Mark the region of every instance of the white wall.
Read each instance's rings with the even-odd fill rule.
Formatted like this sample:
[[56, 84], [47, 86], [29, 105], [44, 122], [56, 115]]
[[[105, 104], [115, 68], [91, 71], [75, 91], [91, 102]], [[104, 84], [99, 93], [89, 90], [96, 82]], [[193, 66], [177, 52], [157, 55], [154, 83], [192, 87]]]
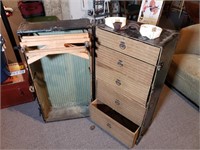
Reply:
[[[61, 0], [43, 0], [45, 10], [46, 16], [56, 16], [60, 19], [62, 20], [63, 18], [62, 8], [61, 4]], [[65, 0], [66, 2], [68, 1], [66, 0]]]
[[70, 0], [60, 0], [61, 5], [62, 17], [63, 20], [69, 20], [70, 18], [70, 9], [69, 6], [70, 8], [69, 3], [68, 1]]
[[[46, 14], [48, 16], [54, 15], [58, 17], [58, 18], [62, 20], [75, 19], [85, 18], [89, 16], [87, 15], [88, 9], [93, 9], [93, 0], [43, 0]], [[83, 5], [84, 3], [84, 7]]]
[[88, 9], [92, 9], [93, 0], [69, 0], [70, 15], [70, 19], [77, 19], [84, 18], [88, 17], [87, 12]]

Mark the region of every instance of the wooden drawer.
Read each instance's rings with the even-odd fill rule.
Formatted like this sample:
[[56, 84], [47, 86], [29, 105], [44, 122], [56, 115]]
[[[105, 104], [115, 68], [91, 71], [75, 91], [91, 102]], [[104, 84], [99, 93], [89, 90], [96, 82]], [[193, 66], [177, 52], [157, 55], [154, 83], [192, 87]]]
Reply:
[[96, 33], [101, 46], [102, 45], [111, 48], [122, 53], [126, 54], [143, 61], [156, 66], [158, 58], [160, 52], [160, 48], [149, 45], [145, 43], [122, 36], [109, 32], [105, 31], [101, 29], [97, 28]]
[[97, 65], [100, 63], [104, 64], [110, 67], [127, 76], [131, 78], [148, 86], [152, 85], [151, 84], [155, 69], [155, 66], [151, 65], [137, 59], [135, 59], [133, 58], [118, 52], [106, 47], [102, 46], [101, 45], [97, 51]]
[[112, 90], [109, 84], [108, 84], [103, 81], [98, 82], [97, 80], [97, 99], [99, 100], [110, 107], [124, 116], [125, 116], [130, 120], [140, 126], [141, 126], [145, 112], [146, 111], [145, 107], [140, 104], [134, 100], [133, 101], [132, 97], [127, 97], [127, 96], [115, 91], [116, 90]]
[[33, 92], [32, 94], [29, 90], [30, 83], [29, 85], [29, 78], [27, 72], [25, 74], [19, 75], [14, 76], [9, 78], [7, 81], [10, 81], [10, 84], [9, 82], [7, 83], [1, 84], [1, 98], [0, 102], [1, 104], [1, 108], [6, 108], [12, 106], [29, 102], [34, 101], [35, 97], [34, 98]]
[[110, 89], [112, 86], [112, 90], [114, 90], [119, 93], [125, 95], [127, 95], [127, 97], [131, 97], [136, 101], [143, 105], [144, 107], [146, 104], [146, 102], [148, 95], [150, 87], [150, 85], [146, 85], [142, 83], [138, 80], [134, 80], [116, 71], [111, 68], [110, 68], [105, 65], [97, 65], [96, 68], [96, 76], [97, 80], [106, 82], [107, 83], [110, 85]]
[[137, 138], [139, 129], [139, 126], [138, 126], [115, 111], [113, 110], [109, 107], [101, 103], [97, 99], [90, 104], [90, 114], [92, 121], [93, 121], [106, 131], [124, 144], [128, 147], [130, 148], [133, 147]]

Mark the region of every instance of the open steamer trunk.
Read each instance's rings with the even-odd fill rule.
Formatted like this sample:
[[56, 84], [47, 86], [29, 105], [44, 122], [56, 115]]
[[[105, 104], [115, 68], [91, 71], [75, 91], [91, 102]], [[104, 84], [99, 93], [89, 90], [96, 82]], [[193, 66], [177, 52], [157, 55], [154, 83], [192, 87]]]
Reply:
[[[92, 121], [128, 147], [133, 147], [135, 143], [138, 143], [149, 127], [152, 121], [155, 110], [169, 67], [174, 49], [176, 45], [177, 33], [173, 31], [164, 29], [160, 37], [153, 40], [142, 37], [137, 29], [133, 29], [133, 25], [140, 26], [140, 24], [133, 22], [128, 22], [126, 28], [119, 31], [115, 31], [103, 24], [96, 27], [89, 24], [89, 20], [85, 19], [76, 20], [61, 21], [46, 23], [22, 24], [18, 33], [21, 37], [21, 46], [24, 47], [24, 53], [27, 58], [27, 62], [32, 78], [45, 121], [52, 121], [86, 116], [90, 115]], [[37, 33], [41, 33], [53, 32], [54, 35], [27, 36], [27, 34]], [[85, 44], [90, 46], [90, 50], [91, 60], [83, 44]], [[57, 34], [58, 31], [68, 31], [68, 34]], [[88, 37], [88, 29], [92, 32]], [[83, 33], [82, 30], [87, 31]], [[33, 50], [33, 46], [36, 46]]]

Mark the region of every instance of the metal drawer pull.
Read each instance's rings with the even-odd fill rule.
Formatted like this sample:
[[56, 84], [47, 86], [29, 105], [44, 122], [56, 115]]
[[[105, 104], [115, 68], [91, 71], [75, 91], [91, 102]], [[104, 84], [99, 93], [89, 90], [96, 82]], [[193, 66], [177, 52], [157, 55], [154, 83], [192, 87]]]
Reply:
[[119, 65], [121, 68], [123, 65], [123, 61], [122, 60], [118, 60], [117, 65]]
[[115, 103], [116, 105], [120, 105], [120, 101], [117, 99], [116, 98]]
[[18, 88], [19, 94], [20, 96], [24, 96], [25, 95], [24, 91], [20, 88]]
[[121, 85], [121, 81], [118, 79], [114, 82], [119, 86]]
[[110, 129], [111, 128], [111, 124], [109, 123], [107, 123], [107, 125]]
[[119, 46], [122, 50], [126, 49], [126, 47], [125, 42], [121, 41], [119, 45]]
[[29, 91], [33, 93], [34, 91], [35, 93], [35, 89], [34, 86], [29, 86]]

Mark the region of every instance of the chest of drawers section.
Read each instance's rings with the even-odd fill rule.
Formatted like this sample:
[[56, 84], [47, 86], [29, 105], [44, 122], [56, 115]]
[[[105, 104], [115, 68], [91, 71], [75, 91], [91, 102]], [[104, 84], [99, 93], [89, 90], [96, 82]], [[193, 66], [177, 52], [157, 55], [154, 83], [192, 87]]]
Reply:
[[[100, 43], [96, 52], [97, 55], [96, 60], [96, 100], [91, 103], [90, 108], [90, 114], [91, 118], [94, 122], [128, 147], [133, 147], [135, 143], [145, 132], [148, 128], [150, 124], [160, 92], [162, 88], [167, 71], [167, 69], [173, 50], [167, 51], [168, 50], [163, 51], [162, 47], [145, 43], [141, 41], [123, 35], [118, 33], [111, 32], [97, 27], [96, 34]], [[167, 65], [164, 66], [164, 71], [158, 72], [163, 60]], [[173, 44], [167, 44], [166, 49], [170, 49]], [[167, 61], [164, 55], [168, 57]], [[153, 90], [157, 88], [156, 92]]]

